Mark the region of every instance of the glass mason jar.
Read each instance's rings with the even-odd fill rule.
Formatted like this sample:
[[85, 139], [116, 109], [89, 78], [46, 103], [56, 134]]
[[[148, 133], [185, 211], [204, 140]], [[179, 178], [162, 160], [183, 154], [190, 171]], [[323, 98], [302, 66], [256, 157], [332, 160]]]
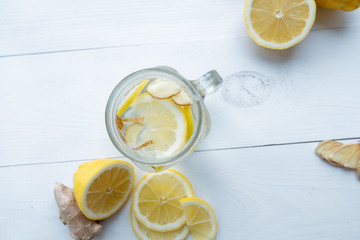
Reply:
[[[114, 145], [124, 156], [128, 158], [136, 165], [142, 169], [149, 172], [158, 172], [166, 169], [189, 156], [197, 147], [208, 134], [211, 126], [210, 117], [204, 103], [204, 97], [216, 91], [221, 85], [223, 80], [214, 69], [196, 80], [187, 80], [174, 69], [166, 66], [158, 67], [140, 70], [124, 78], [113, 90], [108, 100], [105, 113], [105, 118], [107, 131], [111, 140]], [[182, 148], [172, 155], [168, 157], [160, 158], [151, 158], [142, 156], [136, 153], [133, 149], [128, 146], [120, 132], [117, 125], [117, 116], [119, 108], [126, 102], [140, 83], [147, 79], [158, 79], [158, 78], [171, 80], [174, 81], [186, 91], [192, 100], [191, 111], [193, 122], [193, 131], [191, 136]]]

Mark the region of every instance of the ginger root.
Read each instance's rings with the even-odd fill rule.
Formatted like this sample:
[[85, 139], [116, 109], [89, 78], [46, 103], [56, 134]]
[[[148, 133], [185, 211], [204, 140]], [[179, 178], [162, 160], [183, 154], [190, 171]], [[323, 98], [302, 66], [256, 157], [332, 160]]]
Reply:
[[69, 227], [71, 236], [77, 240], [88, 240], [93, 239], [93, 237], [99, 234], [102, 230], [102, 226], [98, 223], [85, 217], [79, 208], [75, 200], [74, 195], [72, 189], [60, 183], [56, 183], [54, 190], [55, 199], [59, 208], [60, 212], [60, 219], [63, 223]]
[[343, 144], [339, 142], [328, 140], [330, 141], [324, 141], [319, 144], [316, 149], [316, 153], [324, 160], [333, 165], [350, 169], [355, 170], [355, 168], [360, 179], [360, 143], [354, 144]]

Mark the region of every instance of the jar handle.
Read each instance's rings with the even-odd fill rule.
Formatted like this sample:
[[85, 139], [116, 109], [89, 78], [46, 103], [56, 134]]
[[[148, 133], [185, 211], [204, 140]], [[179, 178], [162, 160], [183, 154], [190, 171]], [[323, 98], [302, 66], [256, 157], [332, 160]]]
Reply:
[[219, 89], [223, 82], [223, 80], [220, 76], [217, 71], [213, 70], [205, 74], [196, 80], [190, 81], [201, 94], [204, 98], [206, 96], [214, 93]]

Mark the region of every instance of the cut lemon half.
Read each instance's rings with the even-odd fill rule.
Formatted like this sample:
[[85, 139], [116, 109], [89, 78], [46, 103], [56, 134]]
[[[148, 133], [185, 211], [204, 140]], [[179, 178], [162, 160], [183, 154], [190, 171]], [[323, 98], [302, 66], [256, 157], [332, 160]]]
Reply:
[[144, 240], [181, 240], [185, 239], [189, 232], [189, 228], [185, 225], [176, 230], [167, 232], [159, 232], [151, 230], [147, 228], [136, 219], [135, 214], [134, 215], [132, 208], [130, 211], [130, 218], [133, 230], [139, 239]]
[[190, 227], [191, 236], [193, 240], [203, 240], [214, 239], [216, 235], [217, 231], [217, 222], [215, 214], [213, 210], [208, 203], [203, 200], [199, 198], [187, 198], [179, 200], [181, 203], [184, 209], [186, 220], [186, 224]]
[[188, 116], [184, 109], [174, 103], [169, 99], [157, 99], [146, 93], [144, 93], [135, 100], [131, 106], [135, 112], [134, 114], [138, 116], [144, 117], [144, 122], [141, 123], [144, 125], [144, 130], [139, 133], [139, 136], [132, 136], [132, 139], [137, 139], [137, 145], [147, 141], [152, 140], [153, 143], [141, 149], [146, 151], [149, 156], [166, 157], [173, 154], [182, 148], [186, 142], [188, 134], [186, 133], [189, 131], [186, 117]]
[[133, 166], [124, 161], [113, 159], [99, 159], [81, 164], [75, 173], [73, 178], [75, 199], [80, 209], [87, 218], [95, 220], [99, 220], [109, 217], [122, 207], [128, 198], [134, 185], [135, 176]]
[[154, 231], [165, 232], [172, 231], [181, 228], [185, 223], [185, 217], [184, 212], [179, 200], [188, 197], [193, 197], [193, 190], [189, 181], [180, 173], [171, 169], [158, 173], [149, 173], [142, 178], [135, 189], [134, 193], [132, 206], [137, 220], [143, 224], [147, 228]]
[[316, 11], [316, 5], [314, 0], [247, 0], [245, 6], [245, 22], [247, 30], [252, 39], [259, 45], [267, 48], [276, 49], [286, 49], [298, 43], [306, 37], [314, 23]]

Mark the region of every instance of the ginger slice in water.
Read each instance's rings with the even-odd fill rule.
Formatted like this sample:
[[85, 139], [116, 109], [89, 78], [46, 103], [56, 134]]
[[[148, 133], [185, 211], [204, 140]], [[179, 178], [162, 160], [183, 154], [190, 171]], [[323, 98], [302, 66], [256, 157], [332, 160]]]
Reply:
[[124, 126], [123, 121], [119, 116], [116, 116], [116, 123], [119, 130], [123, 130]]
[[171, 97], [171, 100], [176, 104], [182, 106], [189, 106], [193, 104], [192, 100], [188, 94], [183, 91], [181, 91], [181, 92]]
[[154, 141], [150, 139], [151, 140], [148, 140], [142, 144], [137, 147], [133, 148], [133, 150], [138, 150], [149, 145], [154, 143]]
[[133, 144], [135, 145], [137, 141], [137, 137], [140, 132], [144, 129], [144, 125], [140, 123], [136, 122], [128, 126], [125, 131], [125, 141], [129, 144]]
[[139, 122], [137, 123], [141, 122], [144, 122], [144, 119], [146, 118], [142, 117], [133, 117], [131, 118], [126, 118], [121, 120], [124, 122]]
[[181, 88], [175, 82], [167, 80], [161, 79], [156, 79], [151, 82], [147, 86], [146, 90], [152, 97], [160, 99], [166, 99], [171, 97], [181, 92]]

